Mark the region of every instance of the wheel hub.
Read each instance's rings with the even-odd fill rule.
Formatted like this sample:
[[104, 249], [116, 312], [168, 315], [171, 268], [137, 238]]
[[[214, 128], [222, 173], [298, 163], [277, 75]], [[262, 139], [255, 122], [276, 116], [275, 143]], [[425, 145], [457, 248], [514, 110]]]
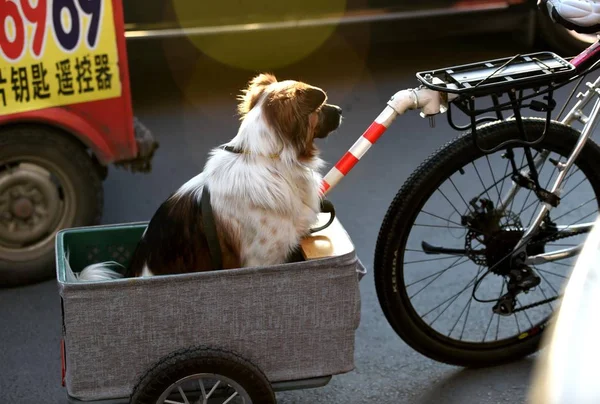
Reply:
[[[462, 223], [470, 227], [465, 240], [465, 249], [470, 258], [478, 265], [484, 265], [491, 269], [491, 273], [507, 276], [511, 270], [510, 254], [513, 250], [523, 235], [522, 226], [519, 216], [510, 211], [498, 212], [489, 199], [472, 199], [471, 204], [473, 210], [462, 218]], [[545, 252], [543, 244], [529, 244], [526, 249], [528, 255], [541, 254]], [[484, 245], [485, 249], [477, 250], [474, 246], [474, 241]]]
[[0, 173], [0, 212], [4, 212], [0, 217], [0, 244], [21, 246], [35, 242], [53, 230], [53, 225], [60, 208], [60, 196], [59, 191], [49, 172], [36, 165], [22, 163], [17, 166]]
[[34, 204], [29, 198], [22, 197], [13, 202], [12, 209], [12, 214], [20, 219], [28, 219], [33, 214], [34, 208]]

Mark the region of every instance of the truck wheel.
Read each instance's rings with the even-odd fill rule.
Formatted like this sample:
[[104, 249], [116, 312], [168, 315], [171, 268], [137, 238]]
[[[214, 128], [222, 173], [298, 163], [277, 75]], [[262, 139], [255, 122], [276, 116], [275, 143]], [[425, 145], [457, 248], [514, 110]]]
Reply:
[[195, 348], [178, 351], [157, 362], [139, 381], [133, 390], [130, 400], [130, 404], [160, 404], [172, 402], [186, 402], [244, 404], [276, 404], [276, 399], [270, 383], [266, 377], [255, 365], [233, 353], [221, 350], [204, 348]]
[[81, 144], [58, 129], [42, 125], [20, 124], [0, 128], [0, 287], [23, 285], [48, 279], [55, 275], [55, 261], [54, 244], [56, 232], [62, 228], [99, 224], [103, 206], [103, 192], [101, 179], [91, 157]]

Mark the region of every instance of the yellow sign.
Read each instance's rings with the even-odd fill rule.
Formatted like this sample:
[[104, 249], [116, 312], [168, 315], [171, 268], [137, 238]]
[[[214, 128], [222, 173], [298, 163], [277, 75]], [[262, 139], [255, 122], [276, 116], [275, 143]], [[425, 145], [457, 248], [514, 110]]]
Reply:
[[0, 115], [118, 97], [122, 94], [118, 63], [118, 52], [113, 17], [112, 0], [0, 0]]

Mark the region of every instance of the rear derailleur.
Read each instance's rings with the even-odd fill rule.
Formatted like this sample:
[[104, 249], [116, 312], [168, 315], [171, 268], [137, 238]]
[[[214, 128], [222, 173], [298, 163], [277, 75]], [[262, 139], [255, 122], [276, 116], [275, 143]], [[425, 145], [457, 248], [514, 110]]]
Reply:
[[524, 265], [521, 269], [512, 269], [508, 274], [508, 281], [507, 288], [508, 292], [499, 298], [497, 302], [492, 309], [494, 313], [504, 316], [510, 316], [515, 312], [517, 295], [522, 292], [527, 293], [541, 283], [540, 277], [530, 268]]

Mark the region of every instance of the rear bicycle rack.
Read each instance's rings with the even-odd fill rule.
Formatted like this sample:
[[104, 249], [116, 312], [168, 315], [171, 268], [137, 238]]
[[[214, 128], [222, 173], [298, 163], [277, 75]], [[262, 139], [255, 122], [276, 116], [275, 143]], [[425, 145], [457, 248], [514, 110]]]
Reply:
[[[475, 146], [484, 153], [492, 153], [511, 144], [520, 144], [533, 147], [544, 139], [556, 102], [553, 97], [556, 89], [570, 82], [577, 74], [576, 67], [553, 52], [539, 52], [521, 55], [426, 71], [418, 72], [416, 76], [423, 86], [444, 93], [450, 93], [458, 95], [448, 106], [448, 122], [453, 129], [461, 131], [471, 130]], [[476, 128], [480, 123], [504, 120], [503, 111], [512, 111], [520, 131], [520, 138], [512, 139], [490, 148], [484, 148], [478, 141]], [[536, 139], [530, 139], [522, 124], [521, 110], [527, 107], [539, 112], [546, 112], [546, 121], [543, 133]], [[469, 124], [461, 126], [454, 123], [452, 112], [453, 104], [471, 119]], [[475, 103], [476, 99], [491, 96], [493, 106], [477, 109]], [[477, 117], [490, 112], [494, 112], [494, 116]], [[509, 101], [501, 103], [500, 99], [506, 95]], [[533, 99], [542, 95], [545, 101]], [[527, 105], [525, 100], [531, 100]]]

